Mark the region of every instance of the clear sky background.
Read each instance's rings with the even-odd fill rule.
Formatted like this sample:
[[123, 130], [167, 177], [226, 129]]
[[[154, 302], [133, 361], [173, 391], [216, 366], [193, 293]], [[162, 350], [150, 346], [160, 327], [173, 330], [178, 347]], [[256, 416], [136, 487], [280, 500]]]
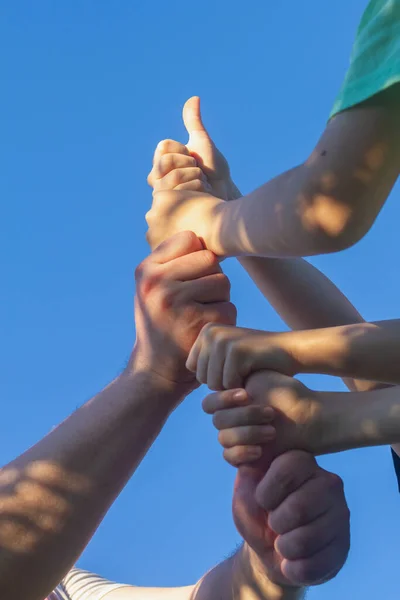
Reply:
[[[169, 137], [187, 142], [180, 115], [184, 100], [195, 93], [202, 96], [205, 121], [230, 161], [236, 182], [244, 193], [306, 158], [323, 128], [347, 66], [354, 33], [366, 2], [362, 0], [309, 1], [220, 0], [152, 2], [89, 0], [81, 2], [30, 1], [3, 2], [0, 9], [1, 83], [0, 106], [0, 259], [1, 263], [0, 364], [0, 463], [5, 463], [28, 447], [115, 376], [124, 366], [134, 339], [132, 313], [133, 269], [147, 253], [144, 216], [152, 197], [145, 181], [158, 140]], [[206, 570], [232, 551], [239, 540], [231, 519], [230, 506], [234, 470], [224, 464], [211, 422], [200, 410], [204, 388], [189, 398], [173, 417], [125, 491], [113, 507], [80, 561], [80, 565], [115, 580], [140, 585], [180, 585], [194, 583]], [[351, 452], [323, 458], [320, 464], [342, 475], [352, 515], [352, 549], [348, 563], [336, 580], [309, 593], [310, 600], [395, 598], [398, 586], [398, 551], [400, 503], [388, 448]], [[399, 317], [398, 243], [399, 193], [396, 189], [368, 237], [350, 251], [313, 261], [345, 291], [368, 320]], [[241, 325], [279, 331], [284, 326], [233, 259], [225, 263]], [[318, 389], [343, 389], [338, 381], [318, 376], [305, 380]]]

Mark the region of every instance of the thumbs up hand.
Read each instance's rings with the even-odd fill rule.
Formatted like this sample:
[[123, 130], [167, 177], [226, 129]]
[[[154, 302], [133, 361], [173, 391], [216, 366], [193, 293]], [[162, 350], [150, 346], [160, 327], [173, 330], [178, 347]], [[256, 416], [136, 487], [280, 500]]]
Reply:
[[183, 121], [189, 135], [189, 140], [186, 146], [174, 140], [164, 140], [158, 144], [153, 161], [153, 167], [148, 177], [148, 182], [155, 192], [170, 190], [186, 190], [209, 193], [223, 200], [233, 200], [241, 195], [231, 179], [229, 165], [222, 153], [218, 150], [203, 123], [200, 110], [200, 98], [192, 97], [185, 104], [183, 111]]
[[230, 200], [237, 195], [234, 191], [235, 187], [231, 179], [229, 164], [224, 156], [217, 148], [203, 123], [200, 106], [200, 97], [191, 97], [185, 104], [183, 111], [183, 119], [185, 127], [189, 135], [189, 139], [187, 146], [191, 156], [195, 158], [198, 166], [202, 169], [210, 184], [214, 195], [225, 200]]

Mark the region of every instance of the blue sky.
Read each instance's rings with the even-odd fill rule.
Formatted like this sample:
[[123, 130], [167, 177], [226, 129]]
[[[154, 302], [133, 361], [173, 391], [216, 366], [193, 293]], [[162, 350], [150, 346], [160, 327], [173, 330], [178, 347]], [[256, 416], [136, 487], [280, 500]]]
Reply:
[[[307, 157], [324, 125], [347, 66], [354, 33], [366, 2], [359, 0], [267, 2], [263, 0], [205, 0], [201, 3], [105, 1], [65, 2], [16, 0], [0, 7], [1, 80], [0, 110], [2, 117], [0, 145], [1, 177], [0, 259], [1, 269], [0, 357], [2, 416], [0, 424], [0, 463], [5, 463], [25, 449], [113, 378], [125, 364], [134, 338], [132, 307], [134, 266], [147, 254], [144, 215], [152, 197], [145, 181], [154, 148], [160, 139], [171, 137], [187, 142], [179, 114], [185, 99], [194, 94], [202, 95], [205, 121], [230, 162], [234, 178], [244, 193]], [[230, 504], [234, 470], [224, 464], [209, 418], [201, 413], [200, 402], [205, 390], [198, 391], [173, 415], [165, 430], [105, 520], [79, 564], [113, 579], [139, 585], [180, 585], [193, 583], [210, 567], [232, 551], [239, 540], [231, 519]], [[342, 475], [352, 514], [352, 551], [346, 567], [335, 581], [310, 592], [309, 599], [393, 597], [397, 587], [400, 496], [397, 491], [387, 447], [325, 457], [320, 464]], [[399, 192], [396, 188], [372, 231], [357, 247], [338, 255], [316, 258], [314, 262], [338, 283], [367, 319], [396, 318], [400, 288], [396, 261], [400, 215]], [[284, 327], [234, 260], [225, 262], [241, 325], [276, 330]], [[342, 389], [339, 381], [317, 376], [305, 380], [318, 389]]]

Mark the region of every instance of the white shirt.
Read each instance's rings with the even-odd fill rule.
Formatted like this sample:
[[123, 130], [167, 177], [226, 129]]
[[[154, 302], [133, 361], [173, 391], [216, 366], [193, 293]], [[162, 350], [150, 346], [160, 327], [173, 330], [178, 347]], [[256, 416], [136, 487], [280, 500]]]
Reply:
[[109, 592], [132, 586], [111, 582], [99, 576], [84, 570], [73, 568], [67, 575], [56, 589], [50, 595], [46, 600], [102, 600]]

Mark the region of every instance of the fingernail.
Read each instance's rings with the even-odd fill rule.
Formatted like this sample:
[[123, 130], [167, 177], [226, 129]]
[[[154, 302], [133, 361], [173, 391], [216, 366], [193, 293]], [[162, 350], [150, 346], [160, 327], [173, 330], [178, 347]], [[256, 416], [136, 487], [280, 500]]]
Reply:
[[237, 390], [233, 393], [232, 398], [235, 400], [244, 400], [248, 398], [246, 390], [242, 389], [241, 390]]

